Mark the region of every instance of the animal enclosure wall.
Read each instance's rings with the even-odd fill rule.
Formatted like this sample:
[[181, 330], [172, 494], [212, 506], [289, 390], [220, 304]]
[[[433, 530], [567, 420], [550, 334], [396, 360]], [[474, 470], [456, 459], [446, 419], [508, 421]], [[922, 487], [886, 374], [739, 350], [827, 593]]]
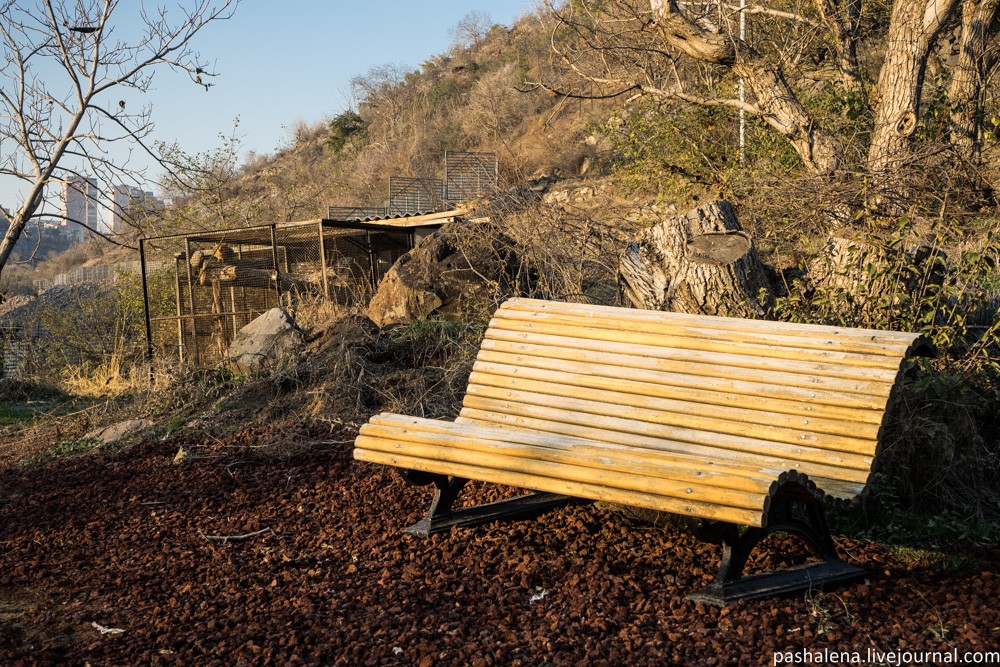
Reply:
[[281, 224], [142, 239], [140, 246], [147, 320], [147, 341], [151, 354], [165, 355], [181, 363], [207, 368], [222, 361], [237, 332], [252, 320], [275, 306], [293, 312], [309, 304], [331, 303], [346, 307], [367, 301], [381, 277], [396, 260], [413, 246], [413, 232], [406, 230], [383, 230], [345, 229], [325, 220], [302, 223]]

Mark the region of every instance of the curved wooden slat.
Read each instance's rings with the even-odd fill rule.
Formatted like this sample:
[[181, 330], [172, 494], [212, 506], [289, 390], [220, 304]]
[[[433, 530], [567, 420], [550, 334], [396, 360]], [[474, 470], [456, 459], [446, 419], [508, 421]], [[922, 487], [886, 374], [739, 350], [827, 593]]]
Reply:
[[446, 444], [460, 450], [491, 452], [500, 447], [509, 455], [608, 470], [616, 470], [703, 485], [761, 493], [767, 492], [769, 485], [784, 471], [777, 467], [770, 468], [675, 454], [642, 448], [541, 435], [523, 431], [509, 430], [501, 433], [494, 429], [450, 423], [442, 427], [439, 422], [417, 418], [398, 419], [396, 415], [384, 415], [372, 419], [359, 433], [370, 438], [420, 444]]
[[[594, 365], [588, 369], [568, 366], [539, 369], [534, 366], [488, 362], [481, 359], [475, 363], [470, 383], [480, 383], [501, 387], [515, 387], [518, 380], [527, 380], [565, 386], [621, 392], [629, 396], [669, 399], [682, 402], [694, 414], [717, 414], [720, 409], [749, 411], [754, 418], [768, 419], [770, 415], [781, 415], [769, 423], [789, 426], [801, 424], [803, 419], [813, 420], [812, 430], [823, 432], [845, 434], [859, 434], [858, 425], [870, 427], [872, 436], [876, 434], [883, 415], [883, 410], [844, 408], [813, 404], [802, 397], [767, 395], [756, 393], [739, 394], [728, 392], [720, 387], [709, 389], [682, 387], [658, 382], [661, 378], [655, 374], [629, 373], [628, 380], [612, 376], [613, 367], [601, 373]], [[705, 406], [705, 412], [699, 412], [699, 406]]]
[[752, 461], [756, 457], [763, 456], [783, 461], [787, 469], [806, 468], [813, 463], [836, 467], [851, 468], [862, 471], [867, 480], [873, 459], [869, 456], [807, 446], [798, 446], [741, 436], [720, 434], [655, 423], [644, 423], [626, 418], [580, 413], [573, 410], [524, 404], [478, 396], [467, 396], [465, 406], [486, 413], [498, 423], [519, 424], [531, 420], [549, 424], [545, 430], [551, 433], [575, 435], [583, 428], [606, 433], [606, 438], [612, 438], [611, 433], [616, 432], [628, 435], [646, 435], [663, 442], [663, 450], [717, 457], [727, 460]]
[[[844, 335], [850, 330], [799, 332], [786, 332], [781, 322], [770, 322], [770, 329], [753, 331], [713, 326], [715, 320], [706, 318], [680, 323], [676, 318], [628, 318], [627, 332], [651, 334], [670, 340], [685, 338], [725, 341], [736, 343], [772, 346], [790, 354], [800, 350], [816, 350], [858, 354], [866, 356], [900, 359], [916, 336], [895, 337], [890, 340], [872, 340], [869, 336]], [[565, 329], [574, 328], [598, 329], [617, 332], [622, 331], [623, 317], [602, 319], [569, 312], [559, 313], [502, 308], [494, 316], [494, 326], [506, 329], [509, 322], [527, 322]]]
[[[758, 452], [752, 454], [688, 442], [672, 441], [650, 428], [631, 432], [601, 428], [607, 422], [566, 424], [549, 418], [562, 416], [557, 414], [534, 417], [506, 414], [466, 406], [455, 423], [479, 425], [506, 431], [531, 431], [572, 442], [577, 439], [600, 443], [609, 443], [632, 447], [640, 447], [648, 451], [674, 456], [689, 456], [719, 462], [728, 466], [738, 464], [753, 470], [761, 469], [800, 470], [809, 474], [834, 479], [841, 479], [864, 485], [870, 474], [871, 458], [808, 449], [804, 452], [809, 461], [800, 453], [796, 459], [779, 456], [771, 456]], [[616, 426], [627, 427], [624, 423]]]
[[593, 327], [570, 326], [540, 321], [508, 320], [497, 314], [491, 321], [490, 330], [497, 331], [569, 336], [591, 340], [620, 342], [653, 347], [665, 347], [677, 350], [747, 355], [758, 358], [833, 364], [847, 368], [877, 369], [895, 371], [899, 364], [899, 357], [891, 357], [881, 354], [865, 354], [832, 350], [804, 348], [790, 348], [761, 343], [744, 342], [725, 339], [704, 338], [632, 331], [621, 329], [605, 329]]
[[743, 367], [629, 354], [607, 349], [591, 350], [488, 339], [483, 341], [478, 360], [547, 369], [588, 372], [609, 377], [620, 377], [624, 374], [637, 379], [644, 378], [672, 386], [705, 389], [778, 398], [798, 399], [817, 404], [852, 408], [871, 409], [881, 412], [891, 385], [887, 382], [874, 382], [869, 379], [855, 380], [800, 374], [785, 371], [758, 369], [752, 381]]
[[594, 392], [584, 389], [577, 389], [578, 398], [531, 391], [511, 390], [477, 384], [468, 386], [465, 405], [470, 405], [469, 400], [477, 397], [494, 399], [507, 403], [538, 408], [567, 411], [578, 414], [621, 419], [643, 425], [655, 425], [704, 434], [707, 439], [721, 443], [724, 439], [733, 437], [753, 439], [777, 448], [797, 448], [805, 446], [831, 451], [868, 456], [873, 456], [877, 442], [874, 437], [855, 437], [817, 433], [806, 430], [757, 422], [687, 414], [679, 410], [669, 411], [668, 402], [629, 396], [629, 402], [610, 392]]
[[704, 503], [686, 499], [682, 500], [649, 493], [622, 490], [594, 484], [576, 482], [524, 473], [465, 464], [443, 462], [375, 451], [367, 449], [354, 449], [354, 456], [357, 460], [383, 464], [412, 470], [447, 475], [539, 491], [569, 495], [575, 497], [642, 507], [677, 514], [719, 521], [726, 521], [744, 525], [759, 526], [763, 524], [764, 509], [757, 511], [728, 507], [713, 503]]
[[575, 337], [531, 331], [513, 331], [502, 329], [487, 329], [486, 340], [506, 341], [588, 351], [611, 351], [622, 354], [703, 364], [768, 372], [794, 373], [804, 376], [807, 383], [818, 377], [839, 378], [864, 382], [879, 382], [891, 385], [894, 381], [899, 367], [869, 368], [817, 361], [807, 361], [774, 357], [759, 357], [752, 354], [738, 353], [731, 348], [722, 347], [723, 351], [711, 351], [680, 349], [597, 338]]
[[496, 442], [488, 452], [462, 446], [472, 444], [467, 439], [438, 436], [438, 440], [421, 442], [395, 437], [373, 437], [363, 434], [358, 437], [357, 448], [400, 455], [448, 464], [464, 464], [570, 481], [596, 484], [610, 488], [746, 509], [759, 509], [765, 496], [769, 495], [769, 488], [781, 473], [766, 483], [761, 479], [764, 489], [748, 491], [721, 485], [709, 485], [690, 480], [676, 480], [652, 467], [630, 466], [627, 457], [621, 457], [616, 461], [621, 467], [584, 465], [574, 465], [568, 456], [562, 460], [552, 460], [543, 456], [530, 457], [510, 454], [513, 447], [505, 443]]
[[[697, 326], [705, 326], [706, 319], [711, 321], [711, 327], [724, 330], [754, 332], [780, 330], [783, 335], [798, 335], [806, 337], [829, 336], [844, 338], [863, 339], [891, 344], [906, 340], [917, 344], [919, 336], [913, 333], [858, 328], [722, 317], [584, 304], [580, 304], [524, 298], [511, 298], [502, 305], [500, 311], [515, 310], [526, 310], [532, 312], [570, 313], [601, 321], [640, 321], [667, 322]], [[906, 355], [919, 353], [911, 349]]]

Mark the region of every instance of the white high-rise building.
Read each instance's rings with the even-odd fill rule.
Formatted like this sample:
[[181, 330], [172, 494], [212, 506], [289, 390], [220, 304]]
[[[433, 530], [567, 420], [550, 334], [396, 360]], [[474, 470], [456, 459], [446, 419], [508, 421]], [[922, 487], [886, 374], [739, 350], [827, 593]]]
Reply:
[[133, 216], [140, 211], [163, 207], [163, 202], [151, 192], [135, 187], [122, 184], [111, 188], [108, 194], [109, 205], [107, 218], [110, 231], [119, 235], [129, 229]]
[[108, 231], [102, 218], [99, 203], [100, 194], [97, 185], [96, 179], [88, 177], [73, 176], [68, 178], [63, 182], [62, 209], [61, 213], [66, 220], [86, 227], [77, 227], [79, 236], [86, 236], [87, 228], [107, 235]]

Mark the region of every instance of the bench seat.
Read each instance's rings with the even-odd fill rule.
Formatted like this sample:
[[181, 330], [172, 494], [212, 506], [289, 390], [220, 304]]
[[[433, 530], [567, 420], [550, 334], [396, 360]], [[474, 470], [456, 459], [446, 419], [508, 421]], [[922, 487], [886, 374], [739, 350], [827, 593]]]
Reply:
[[744, 525], [763, 526], [771, 498], [785, 482], [805, 485], [821, 500], [851, 499], [860, 493], [864, 482], [846, 482], [799, 474], [779, 459], [759, 458], [755, 461], [705, 455], [703, 448], [689, 454], [684, 443], [657, 441], [649, 446], [640, 435], [637, 443], [622, 444], [465, 422], [455, 423], [391, 414], [379, 414], [363, 427], [356, 441], [356, 459], [413, 470], [518, 487]]

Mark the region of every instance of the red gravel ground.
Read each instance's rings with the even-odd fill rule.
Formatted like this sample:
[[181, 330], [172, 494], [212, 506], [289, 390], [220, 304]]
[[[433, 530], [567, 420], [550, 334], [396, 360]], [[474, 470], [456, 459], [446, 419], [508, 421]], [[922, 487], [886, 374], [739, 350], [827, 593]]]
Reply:
[[[528, 522], [460, 530], [424, 541], [401, 534], [400, 529], [419, 518], [427, 505], [429, 490], [407, 486], [392, 471], [351, 461], [349, 443], [289, 461], [252, 461], [248, 448], [264, 436], [249, 432], [220, 442], [211, 438], [146, 442], [124, 453], [98, 452], [26, 466], [0, 462], [0, 664], [185, 665], [294, 664], [489, 665], [577, 664], [585, 665], [772, 664], [774, 652], [798, 651], [939, 650], [1000, 650], [1000, 557], [988, 551], [961, 569], [901, 554], [883, 545], [841, 539], [842, 551], [872, 572], [871, 582], [824, 594], [737, 604], [722, 610], [691, 603], [683, 597], [710, 579], [718, 563], [715, 547], [700, 543], [681, 529], [648, 527], [593, 506], [571, 507]], [[178, 465], [171, 463], [181, 445], [201, 455]], [[245, 539], [225, 541], [209, 537], [253, 534]], [[777, 537], [771, 543], [778, 553], [788, 546]], [[480, 499], [496, 494], [479, 488]]]

